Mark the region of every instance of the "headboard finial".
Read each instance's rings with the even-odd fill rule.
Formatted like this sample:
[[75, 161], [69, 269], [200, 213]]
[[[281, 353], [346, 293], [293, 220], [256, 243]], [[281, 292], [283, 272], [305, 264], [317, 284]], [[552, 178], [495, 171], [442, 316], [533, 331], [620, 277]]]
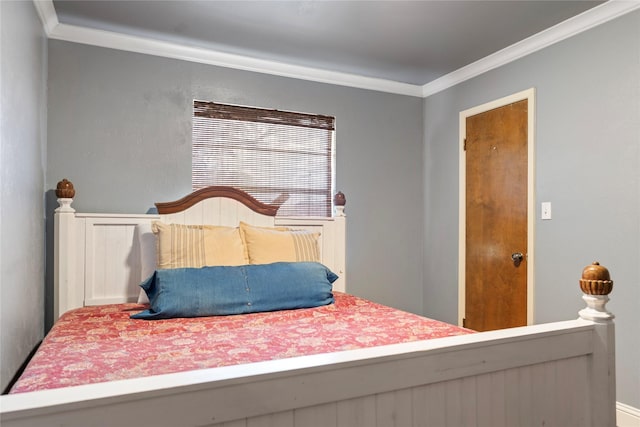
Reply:
[[75, 195], [75, 190], [72, 182], [65, 178], [57, 183], [56, 192], [56, 196], [59, 198], [73, 198]]

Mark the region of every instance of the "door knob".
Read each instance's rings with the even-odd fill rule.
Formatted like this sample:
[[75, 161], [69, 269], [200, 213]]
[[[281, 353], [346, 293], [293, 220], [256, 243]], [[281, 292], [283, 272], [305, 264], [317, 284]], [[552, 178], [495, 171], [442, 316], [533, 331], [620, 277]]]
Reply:
[[524, 258], [524, 255], [521, 253], [513, 253], [511, 256], [513, 262], [516, 267], [520, 265]]

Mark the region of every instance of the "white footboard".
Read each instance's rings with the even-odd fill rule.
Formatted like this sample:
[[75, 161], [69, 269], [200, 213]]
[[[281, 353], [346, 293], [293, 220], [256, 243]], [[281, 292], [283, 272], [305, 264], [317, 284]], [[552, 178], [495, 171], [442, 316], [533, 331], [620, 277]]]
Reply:
[[182, 426], [470, 426], [615, 426], [615, 387], [613, 357], [613, 323], [580, 319], [571, 321], [374, 348], [106, 383], [5, 396], [0, 399], [3, 427], [26, 426]]

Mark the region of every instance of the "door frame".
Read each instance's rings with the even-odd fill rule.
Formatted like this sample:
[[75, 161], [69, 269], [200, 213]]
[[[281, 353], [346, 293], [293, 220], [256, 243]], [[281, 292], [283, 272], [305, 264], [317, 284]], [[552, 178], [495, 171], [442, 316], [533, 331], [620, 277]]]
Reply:
[[531, 88], [460, 112], [459, 117], [459, 239], [458, 274], [458, 324], [462, 326], [466, 308], [465, 300], [466, 266], [466, 157], [464, 147], [464, 142], [466, 134], [466, 118], [478, 114], [516, 102], [526, 99], [528, 101], [527, 138], [528, 157], [527, 186], [528, 197], [527, 202], [527, 326], [534, 323], [535, 255], [534, 249], [536, 212], [535, 203], [535, 88]]

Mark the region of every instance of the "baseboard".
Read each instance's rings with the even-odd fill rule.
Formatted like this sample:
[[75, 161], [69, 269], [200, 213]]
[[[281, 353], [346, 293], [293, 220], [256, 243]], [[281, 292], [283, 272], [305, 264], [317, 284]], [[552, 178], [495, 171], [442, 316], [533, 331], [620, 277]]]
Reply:
[[640, 427], [640, 409], [635, 408], [631, 406], [617, 402], [616, 405], [616, 421], [617, 427]]

